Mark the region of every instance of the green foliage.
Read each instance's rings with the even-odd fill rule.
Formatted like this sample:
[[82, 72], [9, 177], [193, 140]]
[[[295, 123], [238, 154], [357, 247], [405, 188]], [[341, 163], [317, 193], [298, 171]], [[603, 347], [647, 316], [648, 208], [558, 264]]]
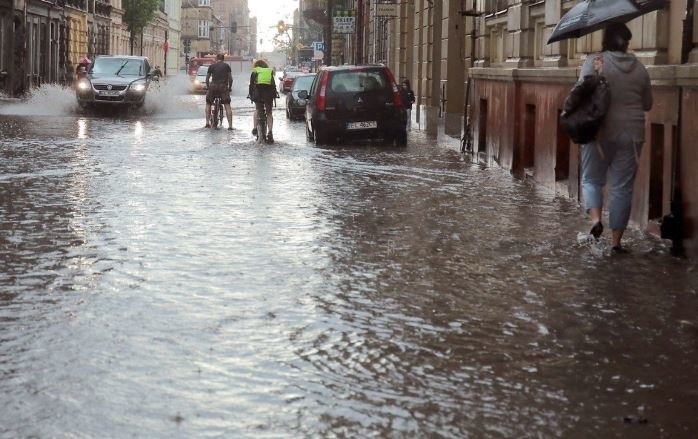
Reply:
[[151, 21], [155, 15], [155, 11], [158, 10], [160, 4], [160, 0], [123, 0], [124, 15], [123, 20], [126, 24], [132, 36], [140, 33]]

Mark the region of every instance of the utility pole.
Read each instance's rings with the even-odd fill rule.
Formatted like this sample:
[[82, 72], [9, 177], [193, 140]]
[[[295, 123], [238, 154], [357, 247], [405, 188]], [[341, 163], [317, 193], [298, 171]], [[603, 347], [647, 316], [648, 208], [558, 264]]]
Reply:
[[326, 12], [327, 16], [326, 35], [325, 42], [326, 40], [325, 49], [325, 64], [329, 66], [332, 64], [332, 36], [333, 18], [334, 0], [327, 0], [327, 10]]

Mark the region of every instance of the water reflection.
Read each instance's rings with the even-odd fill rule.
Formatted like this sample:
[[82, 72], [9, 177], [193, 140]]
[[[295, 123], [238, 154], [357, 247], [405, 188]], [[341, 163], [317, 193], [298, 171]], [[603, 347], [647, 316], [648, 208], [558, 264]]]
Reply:
[[140, 144], [142, 143], [144, 131], [143, 124], [141, 121], [136, 121], [134, 125], [134, 135], [136, 140], [136, 144]]
[[[201, 130], [203, 96], [186, 97], [198, 110], [191, 118], [130, 115], [113, 117], [51, 116], [40, 127], [29, 129], [23, 116], [5, 117], [0, 127], [0, 372], [0, 434], [14, 437], [93, 436], [245, 436], [568, 437], [588, 432], [595, 436], [684, 436], [698, 427], [693, 408], [698, 402], [697, 281], [693, 263], [668, 258], [665, 244], [636, 232], [629, 232], [629, 257], [598, 257], [576, 242], [576, 233], [587, 226], [576, 205], [500, 171], [470, 165], [458, 154], [413, 131], [408, 148], [390, 148], [369, 144], [317, 148], [304, 142], [302, 125], [276, 117], [276, 145], [257, 146], [248, 131]], [[233, 126], [248, 127], [251, 114], [236, 110]], [[624, 418], [650, 420], [627, 425]]]
[[85, 139], [87, 138], [88, 130], [88, 122], [86, 119], [82, 118], [77, 120], [78, 128], [77, 138], [80, 139]]

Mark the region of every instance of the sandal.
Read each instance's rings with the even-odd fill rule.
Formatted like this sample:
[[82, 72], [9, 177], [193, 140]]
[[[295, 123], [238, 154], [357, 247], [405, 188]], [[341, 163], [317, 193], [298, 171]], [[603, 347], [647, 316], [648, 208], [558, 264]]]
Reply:
[[594, 224], [589, 232], [591, 236], [592, 236], [596, 239], [599, 239], [603, 232], [603, 226], [601, 222], [599, 221]]

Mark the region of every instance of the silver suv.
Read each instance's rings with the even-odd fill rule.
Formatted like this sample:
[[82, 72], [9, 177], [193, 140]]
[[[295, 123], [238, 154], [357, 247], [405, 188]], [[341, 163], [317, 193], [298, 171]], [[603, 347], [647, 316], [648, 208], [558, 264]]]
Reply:
[[150, 63], [146, 57], [136, 56], [97, 56], [90, 66], [86, 77], [78, 81], [76, 85], [76, 97], [79, 105], [83, 108], [93, 105], [117, 105], [137, 107], [142, 106], [152, 77]]

